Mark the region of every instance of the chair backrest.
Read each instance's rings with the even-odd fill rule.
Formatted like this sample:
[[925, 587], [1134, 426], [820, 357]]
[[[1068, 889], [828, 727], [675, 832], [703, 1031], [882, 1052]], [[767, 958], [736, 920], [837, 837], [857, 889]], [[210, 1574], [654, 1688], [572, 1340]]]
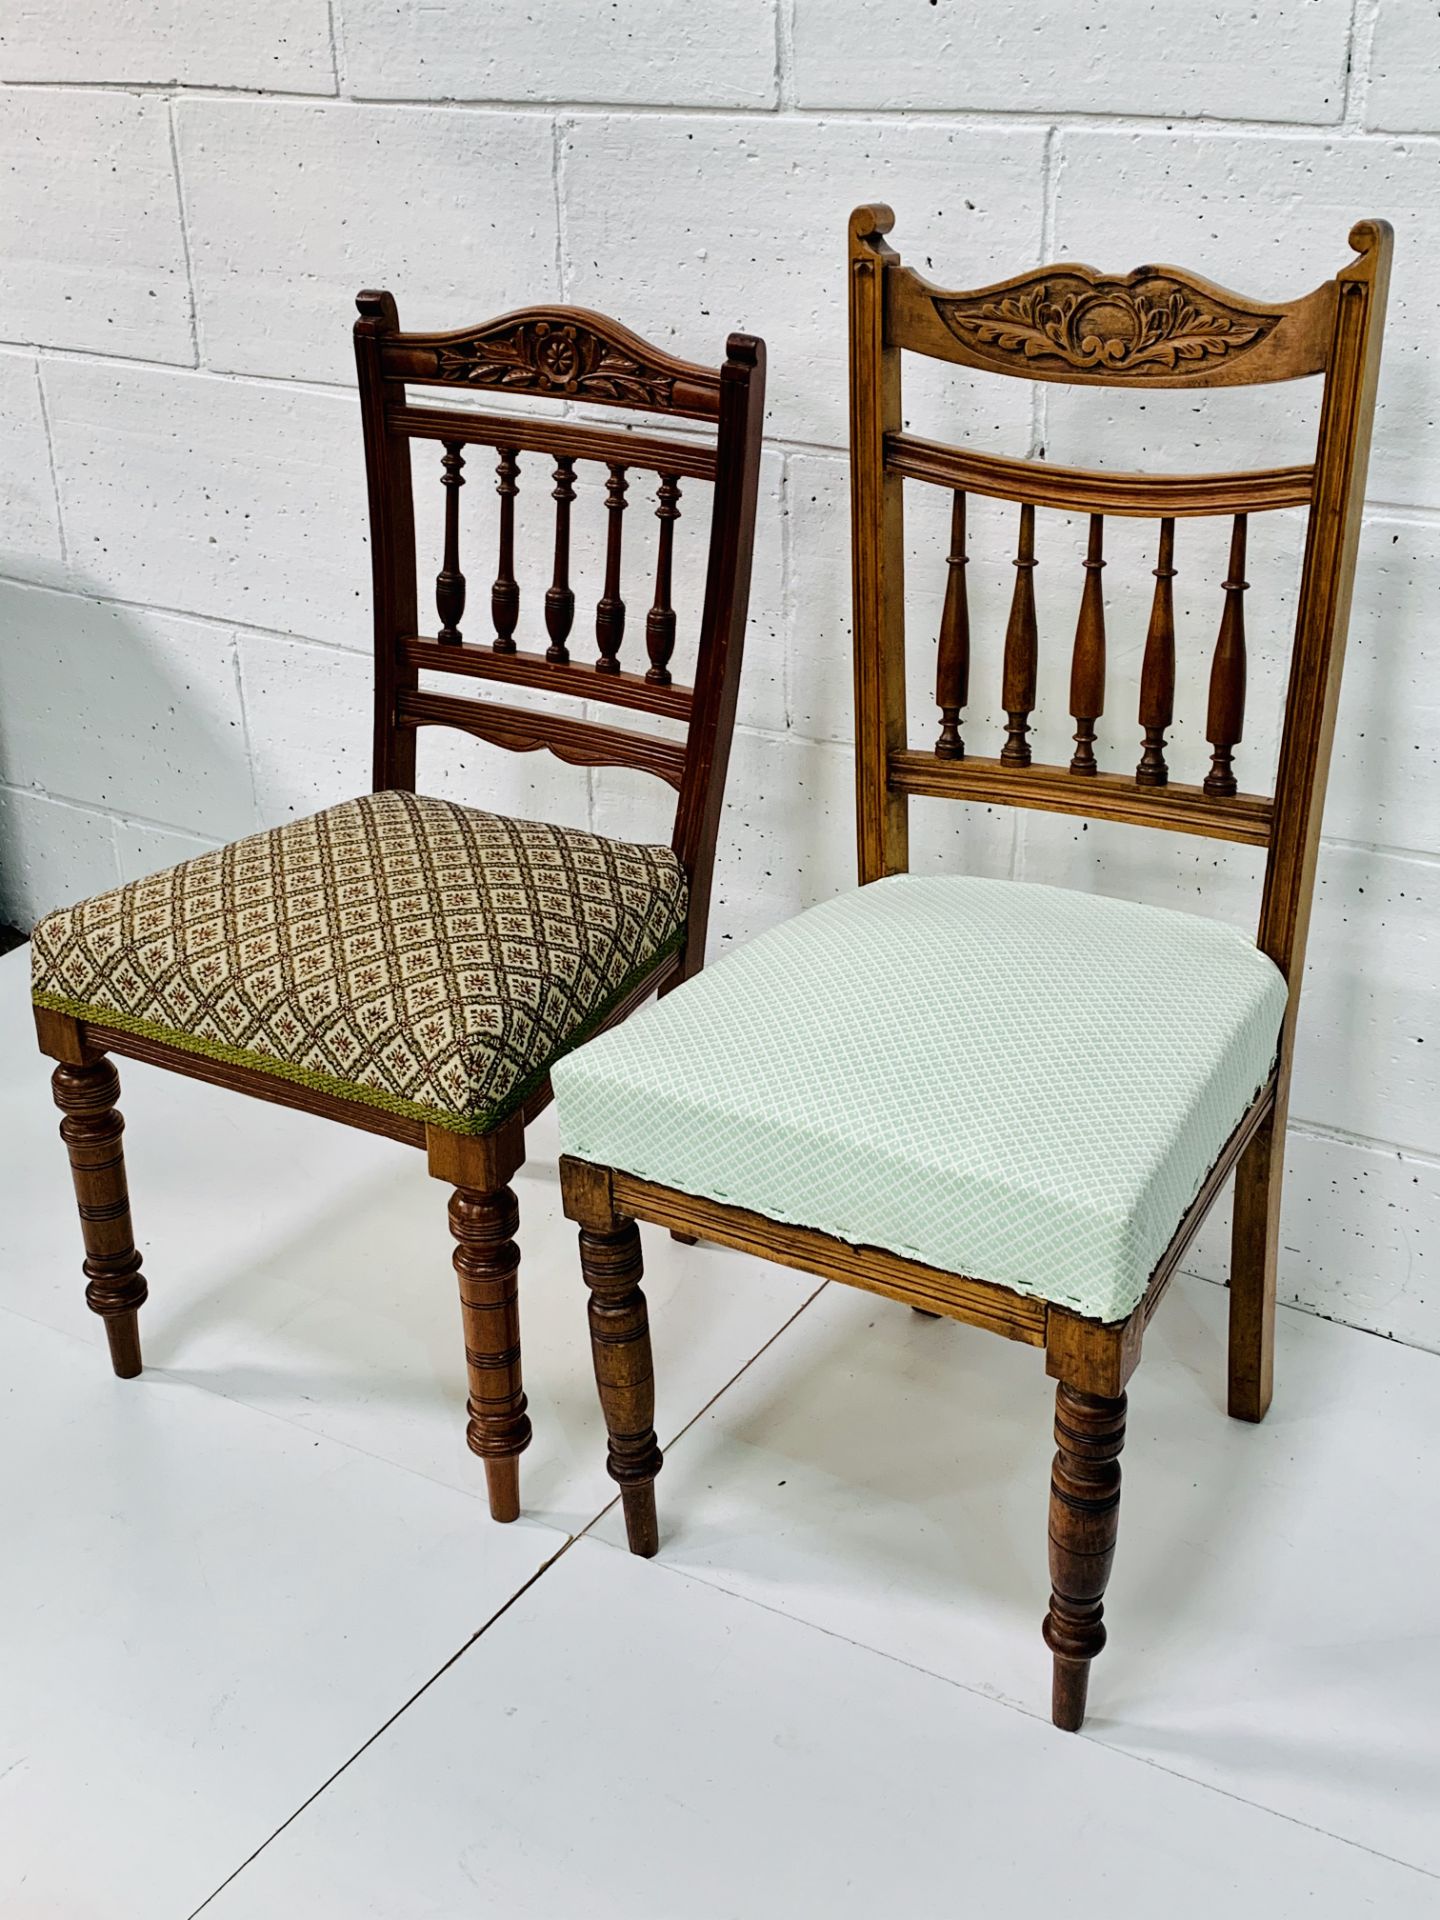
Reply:
[[[690, 905], [684, 973], [700, 964], [748, 607], [765, 385], [764, 343], [734, 334], [718, 369], [680, 361], [600, 314], [576, 307], [534, 307], [452, 333], [402, 333], [390, 293], [361, 292], [355, 338], [369, 489], [375, 628], [374, 787], [414, 789], [417, 728], [444, 724], [517, 752], [543, 748], [574, 764], [629, 766], [659, 777], [678, 792], [672, 844], [690, 879]], [[461, 638], [468, 591], [459, 553], [464, 448], [477, 444], [495, 449], [500, 500], [497, 571], [488, 605], [493, 636], [479, 644]], [[553, 458], [553, 579], [544, 599], [545, 650], [521, 648], [514, 639], [522, 614], [515, 558], [516, 505], [523, 453]], [[708, 561], [693, 686], [675, 683], [669, 667], [677, 636], [671, 586], [674, 530], [687, 480], [712, 484]], [[570, 578], [571, 513], [578, 461], [603, 469], [607, 528], [604, 587], [595, 612], [596, 657], [583, 663], [570, 657], [575, 601]], [[623, 521], [632, 470], [656, 474], [657, 537], [643, 673], [620, 664], [627, 609], [622, 593]], [[523, 394], [699, 422], [711, 431], [682, 439], [536, 414], [530, 417], [411, 403], [408, 387], [446, 387], [487, 398]], [[683, 723], [682, 740], [485, 698], [422, 691], [421, 671], [548, 691]], [[437, 633], [420, 632], [411, 442], [440, 442], [437, 481], [444, 490], [444, 559], [435, 583]]]
[[[1292, 1010], [1301, 971], [1359, 531], [1389, 273], [1392, 230], [1381, 220], [1359, 222], [1348, 237], [1358, 257], [1312, 293], [1281, 306], [1247, 300], [1170, 266], [1145, 266], [1117, 279], [1079, 265], [1057, 265], [974, 291], [942, 291], [907, 266], [885, 240], [894, 215], [881, 205], [858, 208], [850, 220], [851, 432], [859, 861], [862, 882], [907, 868], [907, 797], [919, 794], [1054, 810], [1263, 846], [1267, 865], [1257, 941], [1292, 983]], [[909, 351], [964, 367], [1025, 379], [1140, 389], [1233, 387], [1322, 375], [1318, 444], [1310, 465], [1188, 476], [1076, 470], [944, 445], [903, 431], [900, 354]], [[1233, 767], [1245, 709], [1244, 571], [1248, 515], [1283, 508], [1304, 509], [1308, 523], [1274, 795], [1241, 792]], [[1173, 523], [1179, 516], [1234, 516], [1207, 703], [1210, 768], [1199, 785], [1171, 781], [1165, 755], [1175, 690]], [[1159, 521], [1154, 593], [1140, 676], [1134, 772], [1102, 772], [1095, 757], [1096, 727], [1105, 705], [1105, 626], [1100, 584], [1105, 516], [1149, 517]], [[1020, 504], [1015, 584], [1003, 654], [1004, 741], [997, 758], [976, 758], [960, 735], [971, 661], [965, 578], [965, 496], [986, 495]], [[1071, 661], [1070, 698], [1076, 745], [1068, 766], [1033, 763], [1028, 737], [1036, 696], [1035, 507], [1089, 516], [1088, 545]], [[902, 491], [906, 478], [949, 490], [953, 497], [947, 584], [937, 650], [938, 737], [921, 751], [907, 740]]]

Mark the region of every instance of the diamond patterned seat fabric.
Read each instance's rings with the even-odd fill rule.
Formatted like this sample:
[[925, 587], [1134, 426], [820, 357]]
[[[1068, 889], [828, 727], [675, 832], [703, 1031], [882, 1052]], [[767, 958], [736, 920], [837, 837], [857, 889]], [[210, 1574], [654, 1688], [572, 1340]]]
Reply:
[[761, 935], [617, 1029], [570, 1055], [553, 1074], [563, 1151], [677, 1189], [1031, 1294], [1104, 1322], [1127, 1316], [1225, 1142], [1270, 1073], [1288, 994], [1281, 974], [1241, 931], [1197, 916], [1018, 881], [898, 875], [839, 897]]
[[46, 916], [32, 935], [33, 998], [45, 1006], [464, 1133], [485, 1133], [520, 1105], [560, 1053], [590, 1032], [645, 972], [683, 938], [687, 895], [683, 869], [671, 851], [481, 812], [441, 800], [387, 790], [241, 841]]

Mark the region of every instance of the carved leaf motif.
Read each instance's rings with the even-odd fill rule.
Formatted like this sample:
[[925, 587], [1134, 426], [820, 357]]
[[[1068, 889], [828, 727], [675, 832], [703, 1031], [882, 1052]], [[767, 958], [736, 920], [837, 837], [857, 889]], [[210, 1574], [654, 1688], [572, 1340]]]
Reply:
[[481, 387], [533, 391], [662, 408], [670, 404], [675, 377], [646, 366], [585, 327], [569, 321], [529, 319], [438, 350], [439, 373]]
[[935, 299], [934, 306], [947, 327], [970, 347], [1088, 373], [1167, 374], [1249, 349], [1267, 338], [1280, 317], [1225, 306], [1197, 288], [1143, 273], [1124, 280], [1091, 279], [1075, 274], [1051, 275], [1006, 293]]

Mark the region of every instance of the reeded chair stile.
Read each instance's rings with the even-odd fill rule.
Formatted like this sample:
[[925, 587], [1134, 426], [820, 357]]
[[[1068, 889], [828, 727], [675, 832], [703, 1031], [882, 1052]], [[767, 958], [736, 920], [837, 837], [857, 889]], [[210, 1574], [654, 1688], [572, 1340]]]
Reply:
[[[765, 934], [557, 1070], [564, 1192], [592, 1297], [596, 1372], [634, 1551], [655, 1551], [653, 1393], [636, 1220], [682, 1229], [1043, 1347], [1057, 1391], [1050, 1527], [1053, 1718], [1068, 1729], [1083, 1722], [1090, 1662], [1104, 1644], [1103, 1598], [1117, 1535], [1126, 1384], [1140, 1358], [1145, 1329], [1194, 1234], [1233, 1171], [1236, 1178], [1230, 1296], [1229, 1411], [1258, 1421], [1270, 1405], [1279, 1206], [1286, 1108], [1323, 800], [1355, 562], [1389, 270], [1391, 231], [1379, 220], [1353, 227], [1354, 259], [1314, 292], [1285, 304], [1253, 302], [1172, 267], [1148, 266], [1119, 278], [1064, 264], [974, 291], [948, 292], [906, 267], [886, 241], [894, 216], [878, 205], [852, 216], [849, 257], [858, 889]], [[905, 430], [901, 364], [907, 353], [1005, 377], [1129, 388], [1214, 389], [1318, 376], [1323, 384], [1314, 462], [1275, 469], [1189, 476], [1077, 470], [939, 443]], [[1257, 940], [1211, 919], [1026, 882], [909, 875], [908, 802], [915, 795], [1033, 808], [1233, 841], [1266, 851]], [[1253, 515], [1290, 508], [1306, 514], [1306, 543], [1274, 795], [1244, 788], [1246, 532]], [[1176, 523], [1202, 515], [1230, 520], [1229, 563], [1217, 587], [1202, 768], [1171, 768], [1176, 689]], [[1014, 581], [999, 676], [1004, 733], [983, 742], [966, 723], [974, 673], [967, 587], [967, 501], [976, 495], [1015, 503]], [[903, 494], [907, 481], [951, 496], [935, 677], [936, 732], [913, 746], [906, 716]], [[1032, 748], [1041, 646], [1033, 581], [1051, 511], [1084, 517], [1085, 540], [1069, 659], [1069, 759], [1043, 765]], [[1154, 522], [1154, 580], [1137, 685], [1122, 699], [1107, 662], [1106, 529], [1113, 516]]]
[[[700, 966], [748, 605], [764, 390], [763, 343], [733, 334], [719, 368], [677, 360], [601, 314], [568, 307], [533, 307], [457, 332], [404, 334], [389, 293], [363, 292], [355, 338], [369, 492], [375, 635], [373, 793], [48, 916], [34, 932], [34, 996], [40, 1047], [58, 1061], [53, 1082], [80, 1202], [90, 1306], [104, 1317], [116, 1373], [139, 1373], [138, 1309], [147, 1295], [131, 1228], [112, 1053], [127, 1055], [424, 1147], [431, 1173], [448, 1183], [469, 1381], [468, 1444], [483, 1458], [494, 1517], [519, 1513], [518, 1457], [531, 1438], [520, 1364], [514, 1174], [524, 1160], [525, 1125], [548, 1102], [553, 1059]], [[645, 847], [465, 808], [416, 794], [416, 736], [426, 726], [449, 726], [512, 751], [546, 750], [577, 766], [630, 766], [665, 781], [677, 795], [670, 846]], [[708, 559], [691, 686], [671, 678], [678, 619], [670, 598], [673, 537], [682, 479], [710, 493]], [[646, 473], [655, 476], [658, 539], [643, 672], [627, 665], [623, 511]], [[592, 658], [581, 660], [571, 559], [571, 505], [587, 484], [602, 490], [610, 529]], [[464, 496], [480, 447], [495, 459], [499, 547], [484, 637], [463, 564]], [[411, 450], [433, 442], [444, 508], [434, 636], [421, 629]], [[680, 739], [495, 700], [508, 685], [680, 722]], [[515, 553], [544, 515], [552, 527], [551, 582], [538, 609], [523, 605]], [[579, 407], [673, 417], [700, 429], [684, 438], [593, 423]], [[569, 418], [489, 410], [512, 395], [569, 401]], [[422, 673], [469, 682], [465, 695], [422, 688]], [[442, 387], [451, 405], [425, 404], [414, 388]], [[516, 635], [535, 628], [549, 644], [523, 649]]]

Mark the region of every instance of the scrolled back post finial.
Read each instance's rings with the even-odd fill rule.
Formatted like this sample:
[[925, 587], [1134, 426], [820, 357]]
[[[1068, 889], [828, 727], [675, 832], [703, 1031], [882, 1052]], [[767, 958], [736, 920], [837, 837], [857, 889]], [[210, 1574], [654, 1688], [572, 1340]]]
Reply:
[[894, 212], [887, 204], [880, 202], [860, 204], [852, 212], [849, 223], [849, 235], [852, 249], [873, 241], [879, 241], [893, 230], [895, 222]]
[[393, 294], [385, 290], [366, 289], [356, 295], [357, 320], [356, 331], [370, 333], [399, 331], [398, 310]]
[[725, 365], [739, 367], [752, 371], [762, 366], [764, 361], [764, 343], [758, 337], [742, 332], [733, 332], [727, 337]]
[[1354, 223], [1349, 232], [1348, 243], [1358, 256], [1374, 254], [1393, 239], [1393, 229], [1388, 221], [1376, 218], [1364, 218]]

